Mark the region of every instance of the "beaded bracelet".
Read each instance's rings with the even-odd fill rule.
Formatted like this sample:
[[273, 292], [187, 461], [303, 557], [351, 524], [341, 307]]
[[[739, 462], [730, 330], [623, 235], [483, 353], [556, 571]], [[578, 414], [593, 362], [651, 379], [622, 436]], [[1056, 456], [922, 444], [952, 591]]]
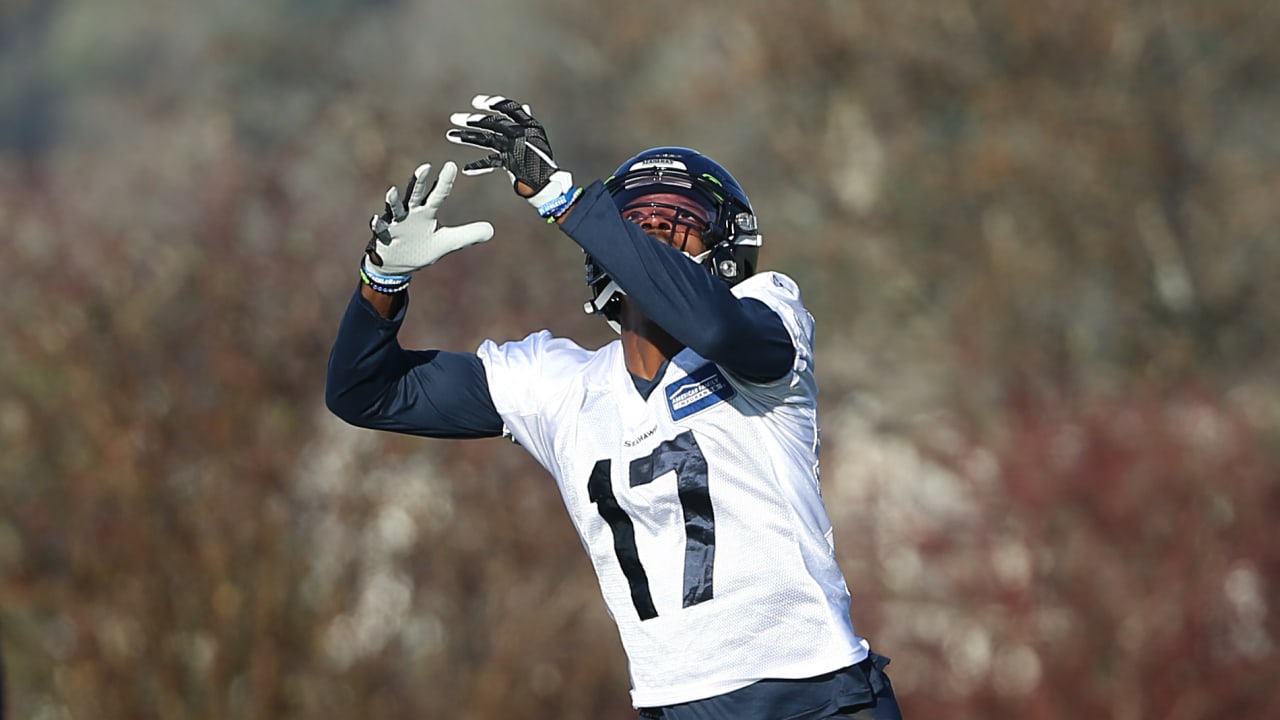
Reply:
[[367, 269], [363, 260], [360, 266], [360, 274], [362, 282], [379, 292], [387, 294], [395, 294], [406, 290], [413, 275], [398, 276], [378, 274]]

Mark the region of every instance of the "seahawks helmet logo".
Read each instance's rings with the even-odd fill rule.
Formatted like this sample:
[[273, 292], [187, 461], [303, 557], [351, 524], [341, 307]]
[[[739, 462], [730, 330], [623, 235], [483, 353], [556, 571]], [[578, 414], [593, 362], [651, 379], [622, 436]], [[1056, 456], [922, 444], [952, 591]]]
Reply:
[[642, 169], [660, 167], [686, 171], [687, 167], [684, 163], [674, 158], [662, 157], [655, 157], [642, 160], [631, 165], [626, 171], [631, 172]]

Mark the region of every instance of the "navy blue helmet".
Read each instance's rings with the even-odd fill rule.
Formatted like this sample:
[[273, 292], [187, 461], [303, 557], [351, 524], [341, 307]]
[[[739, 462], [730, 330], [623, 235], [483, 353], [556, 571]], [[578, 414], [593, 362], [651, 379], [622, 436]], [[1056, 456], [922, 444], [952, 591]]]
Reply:
[[[702, 239], [708, 251], [698, 259], [712, 273], [732, 286], [755, 273], [761, 238], [749, 199], [735, 178], [719, 163], [693, 149], [681, 147], [659, 147], [643, 151], [622, 163], [604, 185], [621, 212], [638, 197], [659, 193], [680, 195], [707, 209], [712, 216], [710, 226], [703, 232]], [[592, 300], [583, 308], [589, 313], [601, 313], [617, 330], [618, 308], [622, 292], [604, 270], [588, 255], [586, 259], [586, 281], [592, 291]]]

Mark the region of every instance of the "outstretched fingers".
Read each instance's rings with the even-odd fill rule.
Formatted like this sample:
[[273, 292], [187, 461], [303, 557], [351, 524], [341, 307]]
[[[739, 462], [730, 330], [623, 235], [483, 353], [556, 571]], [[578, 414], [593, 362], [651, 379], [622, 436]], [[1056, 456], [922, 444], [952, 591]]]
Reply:
[[491, 114], [467, 113], [455, 113], [450, 116], [450, 122], [458, 127], [470, 130], [477, 129], [502, 135], [508, 138], [516, 138], [523, 134], [524, 130], [518, 123], [507, 117]]
[[467, 129], [455, 129], [447, 130], [446, 136], [448, 140], [457, 144], [470, 146], [502, 152], [510, 146], [511, 140], [504, 136], [493, 132]]
[[494, 236], [494, 228], [489, 222], [479, 221], [457, 226], [439, 228], [435, 233], [434, 238], [443, 254], [447, 254], [474, 244], [487, 241]]
[[435, 182], [425, 200], [425, 208], [434, 216], [451, 192], [455, 182], [458, 171], [456, 163], [449, 161], [443, 165]]
[[462, 171], [464, 175], [472, 176], [484, 174], [491, 172], [498, 169], [505, 169], [506, 165], [502, 155], [494, 154], [481, 159], [469, 162], [463, 166]]
[[381, 215], [373, 215], [370, 221], [370, 228], [373, 235], [377, 240], [384, 244], [388, 244], [392, 241], [387, 221]]
[[432, 167], [430, 163], [423, 163], [416, 168], [407, 190], [410, 194], [409, 199], [407, 204], [409, 208], [417, 207], [423, 204], [424, 199], [433, 186], [429, 186], [427, 181]]
[[484, 110], [490, 113], [497, 113], [505, 116], [520, 126], [528, 126], [536, 123], [531, 114], [530, 106], [499, 95], [477, 95], [473, 97], [472, 104], [476, 109]]
[[529, 186], [535, 194], [546, 185], [549, 177], [557, 168], [553, 159], [545, 131], [541, 124], [532, 117], [529, 106], [501, 95], [481, 95], [473, 96], [471, 104], [477, 112], [463, 112], [450, 115], [450, 122], [455, 126], [446, 132], [446, 138], [453, 143], [487, 150], [486, 156], [466, 163], [460, 170], [464, 175], [478, 175], [488, 173], [501, 168], [509, 175], [518, 194], [528, 197], [519, 191], [520, 187]]
[[389, 220], [399, 221], [404, 219], [408, 213], [406, 206], [402, 201], [398, 188], [392, 185], [386, 192], [385, 197], [385, 205], [386, 211], [383, 215], [389, 215]]
[[468, 162], [463, 168], [463, 174], [470, 175], [477, 175], [487, 173], [505, 166], [503, 160], [503, 153], [509, 151], [512, 141], [505, 136], [493, 132], [465, 129], [451, 129], [445, 134], [448, 140], [456, 144], [490, 150], [491, 154], [479, 160]]

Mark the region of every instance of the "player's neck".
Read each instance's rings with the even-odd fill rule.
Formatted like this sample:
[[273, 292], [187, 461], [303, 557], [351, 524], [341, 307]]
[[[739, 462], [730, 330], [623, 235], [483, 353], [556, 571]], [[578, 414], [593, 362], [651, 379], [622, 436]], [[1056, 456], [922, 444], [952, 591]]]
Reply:
[[646, 380], [653, 380], [665, 361], [670, 360], [685, 347], [659, 327], [637, 312], [624, 312], [620, 318], [622, 327], [621, 336], [626, 367], [630, 373]]

